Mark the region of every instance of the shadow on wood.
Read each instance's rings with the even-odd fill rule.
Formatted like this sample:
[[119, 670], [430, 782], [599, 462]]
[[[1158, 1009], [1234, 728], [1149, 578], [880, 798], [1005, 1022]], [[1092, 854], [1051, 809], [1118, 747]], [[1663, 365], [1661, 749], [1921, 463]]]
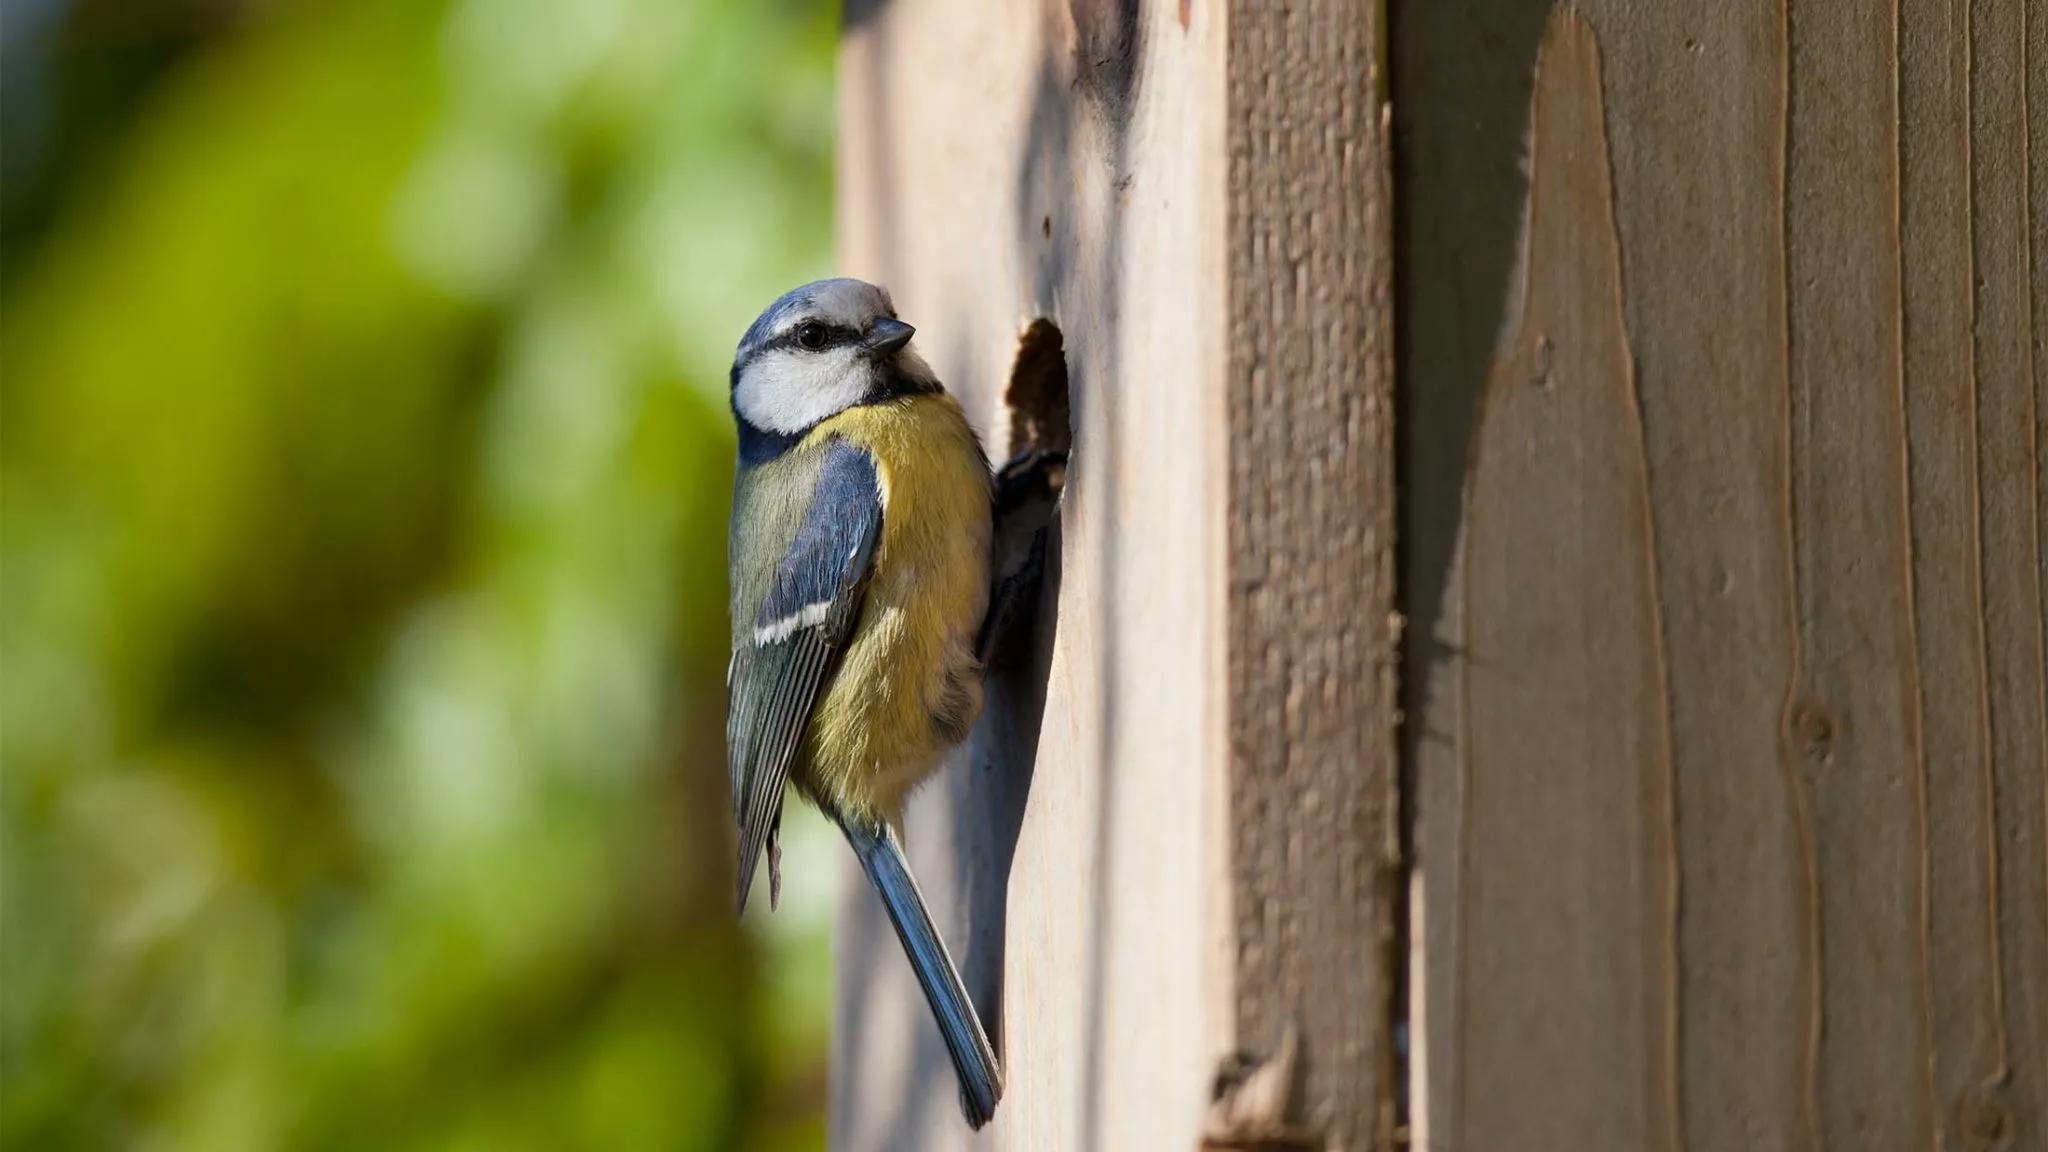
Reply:
[[[995, 567], [998, 581], [1019, 580], [1023, 597], [998, 621], [989, 652], [983, 719], [970, 743], [973, 773], [955, 777], [952, 800], [956, 834], [973, 848], [954, 857], [961, 863], [956, 889], [967, 894], [968, 928], [962, 974], [981, 1011], [999, 1053], [1002, 1049], [1002, 983], [1007, 942], [1005, 899], [1033, 778], [1057, 624], [1060, 566], [1059, 500], [1065, 465], [1031, 470], [1016, 493], [999, 493]], [[1026, 453], [1065, 454], [1071, 446], [1069, 380], [1059, 327], [1041, 317], [1024, 331], [1004, 398], [1012, 418], [1011, 458]], [[991, 613], [1004, 612], [1005, 606], [992, 603]]]
[[[1533, 70], [1551, 0], [1473, 0], [1469, 3], [1400, 2], [1389, 6], [1393, 92], [1396, 332], [1399, 607], [1405, 618], [1400, 685], [1403, 859], [1423, 874], [1411, 877], [1408, 906], [1393, 913], [1410, 937], [1410, 948], [1396, 950], [1395, 1019], [1407, 1022], [1413, 1045], [1399, 1065], [1395, 1099], [1418, 1142], [1434, 1139], [1428, 1115], [1406, 1115], [1411, 1100], [1423, 1109], [1425, 1095], [1410, 1091], [1408, 1078], [1439, 1093], [1451, 1091], [1455, 1074], [1448, 1045], [1427, 1042], [1456, 1028], [1447, 959], [1456, 930], [1457, 853], [1452, 820], [1426, 816], [1455, 810], [1459, 802], [1456, 745], [1460, 704], [1456, 688], [1464, 631], [1453, 589], [1479, 401], [1511, 306], [1527, 185], [1525, 166]], [[1415, 971], [1424, 940], [1430, 945], [1430, 972]]]

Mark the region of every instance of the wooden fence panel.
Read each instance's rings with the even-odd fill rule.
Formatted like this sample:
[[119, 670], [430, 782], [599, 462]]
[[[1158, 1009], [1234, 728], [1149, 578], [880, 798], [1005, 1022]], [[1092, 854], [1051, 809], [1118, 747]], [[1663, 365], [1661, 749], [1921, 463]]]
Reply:
[[[2048, 16], [2028, 0], [1695, 6], [1595, 0], [1560, 9], [1538, 0], [1366, 3], [969, 5], [903, 0], [851, 8], [844, 60], [841, 206], [846, 270], [886, 282], [1000, 456], [1022, 419], [1003, 407], [1027, 323], [1050, 320], [1063, 339], [1076, 454], [1037, 651], [1001, 669], [975, 743], [911, 811], [912, 851], [1009, 1061], [1010, 1098], [979, 1146], [1034, 1148], [1367, 1147], [1407, 1142], [1434, 1152], [1567, 1149], [1979, 1149], [2048, 1147], [2048, 596], [2041, 447], [2048, 386]], [[844, 1148], [960, 1147], [950, 1074], [889, 933], [848, 868], [832, 1129]], [[1215, 1080], [1290, 1050], [1291, 1106], [1206, 1115]], [[1391, 518], [1399, 507], [1404, 638], [1399, 806], [1392, 758]], [[1389, 364], [1397, 362], [1401, 491], [1393, 501]], [[1381, 91], [1392, 77], [1392, 205]], [[1393, 934], [1405, 857], [1407, 949]]]
[[[1423, 1033], [1413, 1134], [1433, 1149], [1969, 1149], [2048, 1147], [2048, 704], [2044, 704], [2041, 302], [2040, 19], [2021, 2], [1684, 6], [1588, 0], [1529, 37], [1531, 4], [1458, 4], [1395, 25], [1396, 98], [1440, 101], [1401, 114], [1403, 312], [1404, 525], [1438, 518], [1408, 555], [1410, 788], [1417, 809], [1412, 1006]], [[1430, 66], [1480, 42], [1533, 63], [1447, 94]], [[1450, 186], [1510, 149], [1527, 154], [1521, 201]], [[1462, 139], [1430, 130], [1513, 106], [1519, 88], [1533, 92], [1526, 141], [1491, 125]], [[1455, 348], [1459, 341], [1495, 350], [1490, 368]]]

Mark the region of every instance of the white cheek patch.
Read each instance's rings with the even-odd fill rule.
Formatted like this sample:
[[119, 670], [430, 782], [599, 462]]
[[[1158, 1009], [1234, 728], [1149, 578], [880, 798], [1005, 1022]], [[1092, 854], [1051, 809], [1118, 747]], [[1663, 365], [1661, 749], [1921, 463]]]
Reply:
[[841, 348], [820, 352], [780, 349], [764, 353], [745, 368], [734, 392], [734, 406], [747, 421], [762, 430], [788, 435], [803, 432], [820, 422], [863, 401], [869, 390], [868, 372], [853, 349]]

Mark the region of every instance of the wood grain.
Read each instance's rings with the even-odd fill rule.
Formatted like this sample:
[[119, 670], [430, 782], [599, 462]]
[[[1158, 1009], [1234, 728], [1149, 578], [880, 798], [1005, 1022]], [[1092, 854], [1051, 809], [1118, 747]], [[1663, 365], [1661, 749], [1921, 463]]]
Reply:
[[1928, 984], [1930, 1073], [1937, 1131], [1948, 1137], [1957, 1118], [1950, 1105], [1997, 1081], [2003, 1060], [1998, 1039], [1997, 855], [1989, 817], [1995, 812], [1984, 656], [1986, 649], [1977, 500], [1976, 386], [1970, 334], [1972, 316], [1968, 23], [1940, 5], [1918, 4], [1901, 9], [1900, 64], [1902, 264], [1918, 273], [1903, 279], [1904, 342], [1913, 582], [1926, 825], [1924, 963], [1951, 974], [1951, 980]]
[[1974, 3], [1970, 23], [1970, 208], [1972, 221], [1973, 359], [1976, 399], [1978, 531], [1992, 806], [1980, 836], [1995, 851], [1994, 900], [1990, 906], [1995, 928], [1998, 1075], [1951, 1103], [1952, 1114], [1966, 1139], [2005, 1136], [2018, 1148], [2048, 1146], [2048, 648], [2043, 644], [2044, 606], [2039, 585], [2044, 508], [2039, 498], [2041, 417], [2033, 358], [2041, 333], [2032, 324], [2027, 178], [2031, 138], [2026, 95], [2027, 28], [2024, 0]]
[[1797, 627], [1793, 677], [1781, 734], [1807, 830], [1805, 870], [1814, 956], [1809, 972], [1812, 1019], [1805, 1072], [1815, 1127], [1825, 1139], [1874, 1150], [1925, 1147], [1933, 1129], [1926, 1084], [1925, 994], [1918, 938], [1922, 806], [1916, 794], [1918, 740], [1908, 567], [1902, 402], [1894, 13], [1879, 5], [1795, 6], [1790, 7], [1785, 196], [1790, 497]]
[[838, 935], [831, 1138], [836, 1149], [1193, 1149], [1199, 1141], [1213, 1072], [1234, 1041], [1224, 796], [1229, 712], [1224, 704], [1225, 570], [1225, 22], [1221, 11], [1110, 3], [964, 5], [934, 0], [851, 6], [841, 57], [841, 267], [888, 284], [923, 348], [1000, 458], [1011, 436], [1001, 400], [1025, 325], [1041, 317], [1059, 325], [1067, 354], [1075, 453], [1062, 515], [1058, 583], [1036, 665], [1000, 675], [972, 743], [910, 807], [911, 857], [981, 1004], [996, 1015], [1009, 1088], [992, 1126], [971, 1136], [958, 1115], [953, 1081], [907, 969], [849, 859]]
[[1332, 1150], [1382, 1146], [1392, 1130], [1393, 1052], [1388, 1033], [1394, 896], [1400, 879], [1394, 761], [1393, 465], [1390, 215], [1378, 70], [1383, 32], [1374, 4], [1331, 2], [1279, 6], [1246, 1], [1231, 5], [1229, 44], [1229, 543], [1230, 885], [1235, 943], [1235, 1030], [1240, 1047], [1270, 1056], [1289, 1026], [1299, 1030], [1306, 1054], [1301, 1115]]
[[[1665, 677], [1655, 623], [1658, 597], [1640, 422], [1624, 318], [1596, 45], [1585, 23], [1570, 16], [1553, 21], [1538, 58], [1532, 120], [1528, 235], [1514, 331], [1484, 393], [1466, 521], [1463, 823], [1467, 840], [1453, 1050], [1463, 1057], [1448, 1147], [1673, 1149], [1678, 1105], [1675, 1078], [1675, 871]], [[1564, 1068], [1599, 1051], [1604, 1075], [1531, 1077], [1530, 1068]]]
[[[1414, 1124], [1434, 1148], [2011, 1149], [2048, 1146], [2048, 898], [2042, 440], [2042, 14], [2024, 0], [1688, 7], [1590, 0], [1553, 18], [1536, 76], [1521, 280], [1507, 281], [1484, 420], [1465, 450], [1447, 435], [1410, 443], [1412, 453], [1460, 453], [1467, 497], [1449, 555], [1422, 573], [1447, 587], [1410, 719], [1421, 910], [1410, 1000], [1429, 1027]], [[1576, 371], [1607, 386], [1580, 393], [1516, 390], [1541, 315], [1617, 317], [1621, 333]], [[1461, 41], [1479, 44], [1499, 3], [1458, 6], [1396, 58], [1396, 94]], [[1660, 815], [1641, 753], [1647, 679], [1615, 671], [1661, 651], [1671, 804]], [[1554, 116], [1555, 60], [1579, 28], [1602, 61], [1587, 117]], [[1404, 330], [1428, 335], [1489, 312], [1460, 292], [1403, 282]], [[1649, 563], [1616, 480], [1632, 422], [1640, 431]], [[1674, 934], [1660, 937], [1654, 851], [1629, 857], [1626, 845], [1672, 845]], [[1471, 266], [1489, 228], [1433, 233], [1443, 267]], [[1610, 234], [1619, 252], [1611, 289], [1586, 249]], [[1603, 125], [1611, 184], [1557, 175], [1590, 172]], [[1632, 994], [1668, 971], [1670, 1001]], [[1446, 472], [1441, 458], [1406, 462], [1408, 476]], [[1508, 93], [1527, 80], [1477, 80]]]

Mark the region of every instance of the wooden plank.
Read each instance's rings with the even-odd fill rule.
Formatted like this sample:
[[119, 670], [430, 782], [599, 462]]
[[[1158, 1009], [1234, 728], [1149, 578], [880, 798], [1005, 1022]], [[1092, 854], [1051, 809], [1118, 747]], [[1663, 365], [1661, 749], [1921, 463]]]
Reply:
[[[1787, 1148], [1799, 1129], [1800, 893], [1795, 886], [1797, 839], [1777, 738], [1790, 668], [1789, 560], [1784, 542], [1784, 394], [1778, 258], [1777, 143], [1781, 94], [1727, 85], [1727, 75], [1774, 73], [1766, 26], [1749, 11], [1715, 9], [1701, 20], [1655, 9], [1626, 12], [1629, 35], [1600, 47], [1602, 117], [1566, 122], [1607, 128], [1622, 300], [1640, 400], [1652, 513], [1658, 636], [1606, 641], [1609, 649], [1641, 651], [1661, 640], [1668, 680], [1679, 877], [1677, 1006], [1715, 1003], [1718, 1009], [1678, 1018], [1679, 1131], [1690, 1146]], [[1568, 1061], [1519, 1059], [1537, 1004], [1548, 1020], [1603, 1019], [1598, 1004], [1493, 998], [1474, 985], [1463, 955], [1499, 929], [1478, 912], [1530, 899], [1554, 907], [1570, 893], [1554, 868], [1490, 869], [1487, 842], [1462, 822], [1467, 798], [1422, 808], [1418, 840], [1460, 845], [1451, 861], [1516, 882], [1475, 903], [1463, 877], [1422, 861], [1429, 893], [1427, 1004], [1443, 1004], [1444, 971], [1467, 969], [1452, 1003], [1454, 1052], [1428, 1069], [1419, 1124], [1436, 1148], [1482, 1147], [1470, 1138], [1542, 1116], [1541, 1102], [1520, 1097], [1528, 1112], [1466, 1082], [1476, 1063], [1494, 1062], [1493, 1079], [1543, 1085], [1568, 1113], [1610, 1097], [1616, 1065], [1604, 1049]], [[1463, 736], [1499, 722], [1475, 711], [1477, 699], [1431, 695], [1411, 721], [1448, 749], [1473, 781], [1504, 775], [1473, 759]], [[1554, 927], [1615, 949], [1645, 949], [1656, 907], [1632, 903]], [[1469, 618], [1445, 641], [1452, 664], [1483, 661]], [[1476, 554], [1475, 524], [1510, 522], [1474, 507], [1464, 527], [1464, 555]], [[1454, 904], [1464, 935], [1446, 938], [1434, 909]], [[1561, 203], [1552, 219], [1599, 218], [1594, 205]], [[1536, 681], [1553, 674], [1550, 660], [1501, 669]], [[1647, 1096], [1632, 1111], [1650, 1136], [1659, 1104]], [[1555, 1140], [1516, 1147], [1580, 1147], [1562, 1126], [1547, 1126]], [[1668, 1009], [1645, 1005], [1629, 1028], [1639, 1035]], [[1604, 839], [1615, 834], [1585, 817], [1566, 831]], [[1480, 606], [1455, 583], [1446, 599], [1470, 616]], [[1592, 718], [1565, 714], [1548, 720], [1561, 733], [1589, 724]], [[1610, 1005], [1607, 1025], [1579, 1035], [1613, 1035], [1627, 1021]], [[1523, 431], [1499, 426], [1486, 441], [1515, 444]], [[1466, 1005], [1476, 992], [1497, 1008], [1482, 1018]], [[1520, 575], [1538, 583], [1562, 578], [1531, 564]], [[1583, 136], [1555, 143], [1567, 156], [1591, 146]], [[1740, 1045], [1749, 1053], [1741, 1062], [1705, 1056]], [[1459, 709], [1452, 724], [1436, 718], [1440, 699]], [[1558, 653], [1551, 660], [1585, 663], [1594, 652]], [[1560, 744], [1534, 729], [1520, 736], [1555, 749]], [[1639, 110], [1660, 98], [1664, 105], [1652, 123]], [[1423, 801], [1443, 784], [1417, 781]], [[1684, 136], [1651, 129], [1683, 121]], [[1432, 1050], [1445, 1043], [1442, 1023], [1433, 1027]], [[1512, 620], [1514, 603], [1501, 603], [1495, 617]], [[1433, 47], [1449, 52], [1456, 37], [1445, 34]], [[1665, 523], [1693, 526], [1676, 540]], [[1551, 69], [1561, 84], [1579, 73]], [[1564, 36], [1555, 20], [1547, 44]], [[1745, 852], [1721, 849], [1739, 837]], [[1520, 327], [1510, 308], [1505, 331]]]
[[1901, 212], [1904, 266], [1918, 270], [1903, 281], [1905, 378], [1914, 600], [1927, 840], [1926, 964], [1950, 977], [1929, 987], [1930, 1076], [1938, 1132], [1951, 1141], [1958, 1114], [1940, 1104], [1961, 1099], [1996, 1080], [2002, 1061], [1997, 1034], [1996, 847], [1988, 820], [1995, 808], [1983, 657], [1985, 646], [1976, 480], [1975, 380], [1970, 347], [1971, 306], [1968, 22], [1952, 9], [1925, 3], [1902, 7], [1900, 27]]
[[1393, 54], [1398, 360], [1400, 603], [1406, 619], [1401, 676], [1403, 802], [1409, 866], [1407, 980], [1400, 992], [1409, 1043], [1407, 1124], [1412, 1145], [1423, 1150], [1456, 1147], [1443, 1123], [1462, 1088], [1451, 1039], [1462, 1030], [1456, 1009], [1463, 767], [1463, 664], [1455, 655], [1465, 650], [1460, 547], [1467, 467], [1478, 406], [1513, 302], [1524, 210], [1523, 167], [1535, 60], [1550, 4], [1521, 0], [1466, 0], [1460, 3], [1398, 3], [1390, 6]]
[[1804, 828], [1809, 931], [1810, 1037], [1803, 1070], [1816, 1130], [1825, 1138], [1875, 1150], [1927, 1147], [1934, 1121], [1924, 1073], [1931, 1056], [1924, 1029], [1926, 996], [1920, 952], [1922, 804], [1914, 786], [1918, 773], [1902, 405], [1895, 13], [1875, 5], [1790, 9], [1784, 193], [1791, 504], [1797, 642], [1784, 731]]
[[[1441, 366], [1445, 331], [1473, 338], [1472, 316], [1501, 315], [1489, 403], [1468, 460], [1453, 433], [1410, 439], [1409, 477], [1465, 473], [1469, 505], [1420, 574], [1447, 583], [1411, 703], [1419, 908], [1410, 1018], [1427, 1023], [1414, 1128], [1433, 1148], [2019, 1148], [2047, 1142], [2048, 892], [2042, 468], [2041, 67], [2043, 19], [2023, 0], [1692, 8], [1592, 0], [1580, 6], [1602, 63], [1593, 115], [1560, 122], [1551, 103], [1576, 16], [1555, 15], [1537, 75], [1524, 250], [1529, 304], [1493, 308], [1474, 275], [1507, 208], [1489, 205], [1483, 226], [1401, 238], [1445, 269], [1404, 272], [1405, 331]], [[1606, 404], [1511, 387], [1528, 365], [1527, 334], [1541, 310], [1578, 318], [1619, 314], [1626, 356], [1578, 366], [1583, 379], [1635, 379], [1652, 561], [1645, 570], [1614, 482], [1625, 389], [1608, 386]], [[1672, 807], [1660, 822], [1639, 739], [1653, 716], [1617, 669], [1662, 651]], [[1463, 41], [1475, 45], [1505, 3], [1462, 5], [1401, 45], [1395, 76], [1426, 76]], [[1656, 860], [1667, 835], [1675, 849], [1675, 931], [1660, 936]], [[1618, 290], [1586, 272], [1608, 211], [1619, 252]], [[1603, 123], [1612, 185], [1561, 181], [1556, 155], [1589, 172]], [[1402, 185], [1410, 198], [1459, 195], [1442, 163]], [[1471, 107], [1511, 96], [1520, 80], [1480, 77]]]
[[1964, 1139], [2008, 1138], [2014, 1147], [2048, 1146], [2048, 658], [2040, 584], [2044, 508], [2040, 500], [2040, 420], [2032, 360], [2042, 334], [2031, 326], [2028, 211], [2027, 28], [2024, 0], [1984, 0], [1971, 7], [1969, 93], [1971, 265], [1973, 288], [1972, 377], [1975, 385], [1977, 534], [1984, 627], [1983, 659], [1992, 801], [1989, 819], [1979, 833], [1995, 852], [1991, 914], [1995, 922], [1997, 1074], [1948, 1102]]
[[[1622, 301], [1597, 52], [1583, 20], [1555, 19], [1538, 58], [1534, 98], [1527, 249], [1511, 335], [1484, 394], [1470, 493], [1464, 575], [1464, 796], [1463, 948], [1456, 974], [1458, 1030], [1445, 1038], [1463, 1058], [1449, 1148], [1676, 1148], [1674, 934], [1676, 910], [1669, 743], [1644, 454]], [[1598, 1074], [1558, 1076], [1592, 1051], [1602, 1053]], [[1597, 923], [1595, 933], [1564, 928]]]
[[1602, 42], [1627, 314], [1637, 358], [1661, 592], [1660, 621], [1670, 681], [1679, 870], [1678, 989], [1682, 1139], [1686, 1148], [1807, 1148], [1814, 1126], [1809, 1054], [1815, 1017], [1812, 869], [1805, 799], [1783, 736], [1797, 645], [1790, 496], [1784, 215], [1786, 52], [1781, 14], [1753, 6], [1720, 8], [1699, 28], [1675, 10], [1613, 3], [1588, 11]]
[[1047, 317], [1062, 329], [1070, 377], [1076, 453], [1062, 519], [1056, 634], [1047, 664], [999, 681], [971, 748], [914, 801], [907, 819], [913, 859], [947, 933], [985, 1010], [996, 1006], [1009, 1089], [993, 1125], [972, 1139], [959, 1118], [952, 1079], [909, 975], [849, 861], [841, 906], [831, 1116], [833, 1146], [846, 1149], [1195, 1147], [1216, 1062], [1231, 1044], [1220, 805], [1228, 759], [1223, 691], [1224, 581], [1224, 23], [1220, 12], [1126, 5], [962, 5], [931, 0], [850, 6], [841, 63], [841, 267], [888, 284], [942, 377], [965, 401], [995, 456], [1008, 447], [1010, 418], [999, 402], [1026, 322]]
[[1240, 0], [1231, 6], [1229, 45], [1229, 563], [1230, 859], [1235, 949], [1235, 1032], [1239, 1047], [1269, 1056], [1297, 1029], [1306, 1055], [1301, 1114], [1330, 1150], [1381, 1146], [1392, 1133], [1393, 1052], [1390, 1040], [1392, 913], [1400, 877], [1394, 757], [1393, 463], [1390, 208], [1383, 140], [1381, 14], [1376, 4], [1335, 1], [1284, 6]]

